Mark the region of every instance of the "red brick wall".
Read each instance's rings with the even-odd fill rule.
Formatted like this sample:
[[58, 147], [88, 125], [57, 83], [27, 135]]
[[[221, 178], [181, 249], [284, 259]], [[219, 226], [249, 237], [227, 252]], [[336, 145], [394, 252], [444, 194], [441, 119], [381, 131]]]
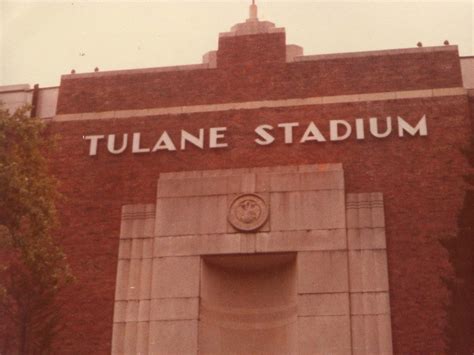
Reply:
[[[353, 103], [306, 107], [232, 111], [188, 115], [75, 122], [52, 122], [51, 133], [60, 133], [59, 150], [52, 161], [54, 174], [61, 180], [61, 189], [66, 198], [61, 207], [62, 226], [60, 235], [78, 281], [65, 295], [67, 325], [56, 346], [62, 353], [109, 353], [110, 349], [121, 206], [125, 204], [154, 203], [159, 172], [320, 163], [343, 163], [347, 192], [384, 192], [394, 349], [396, 354], [419, 353], [441, 353], [445, 348], [444, 328], [446, 319], [444, 304], [450, 299], [441, 278], [451, 273], [446, 251], [436, 240], [456, 233], [456, 220], [464, 195], [463, 175], [467, 164], [460, 150], [467, 145], [470, 130], [469, 105], [466, 96], [379, 102]], [[284, 145], [282, 131], [277, 129], [277, 142], [265, 147], [255, 146], [253, 130], [258, 124], [299, 121], [303, 127], [295, 128], [295, 136], [301, 136], [305, 124], [313, 119], [327, 137], [326, 121], [335, 118], [351, 121], [360, 117], [401, 116], [413, 124], [427, 114], [429, 136], [400, 138], [394, 135], [386, 139], [369, 138], [358, 142], [354, 138], [341, 142], [315, 143]], [[116, 157], [106, 153], [102, 142], [97, 157], [88, 157], [88, 143], [82, 140], [82, 135], [143, 132], [143, 145], [151, 145], [162, 130], [167, 129], [171, 136], [183, 129], [189, 130], [226, 125], [229, 148], [202, 151], [192, 147], [185, 151], [132, 155], [129, 151]]]
[[470, 108], [472, 123], [472, 127], [471, 127], [474, 133], [474, 89], [470, 89], [472, 90], [469, 90], [469, 98]]
[[217, 56], [219, 68], [184, 71], [162, 72], [79, 78], [63, 77], [59, 94], [58, 109], [59, 114], [194, 105], [213, 103], [252, 101], [258, 100], [340, 95], [350, 94], [425, 89], [462, 86], [460, 63], [457, 50], [430, 52], [404, 53], [389, 55], [344, 58], [292, 63], [285, 63], [284, 33], [220, 38]]
[[286, 48], [285, 33], [275, 33], [264, 35], [249, 35], [233, 37], [221, 37], [219, 40], [219, 46], [217, 54], [217, 67], [222, 68], [236, 65], [236, 63], [240, 65], [259, 65], [270, 62], [276, 62], [285, 63], [286, 59]]

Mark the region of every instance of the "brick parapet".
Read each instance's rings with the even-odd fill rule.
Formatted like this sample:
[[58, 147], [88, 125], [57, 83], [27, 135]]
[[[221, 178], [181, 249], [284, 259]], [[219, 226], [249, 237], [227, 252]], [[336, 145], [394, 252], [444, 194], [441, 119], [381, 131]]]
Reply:
[[[361, 56], [342, 58], [332, 58], [286, 63], [286, 49], [282, 33], [231, 37], [222, 39], [222, 47], [217, 53], [217, 68], [207, 69], [207, 64], [181, 70], [169, 71], [153, 70], [149, 71], [127, 72], [108, 75], [80, 74], [76, 77], [72, 75], [62, 77], [59, 95], [57, 114], [63, 114], [158, 108], [267, 100], [271, 100], [400, 91], [421, 90], [443, 88], [462, 87], [462, 81], [458, 53], [456, 48], [450, 47], [444, 50], [410, 52], [387, 55]], [[252, 51], [239, 51], [241, 48], [261, 47], [256, 56]], [[274, 42], [271, 50], [265, 46], [266, 40]]]
[[279, 32], [275, 33], [222, 37], [219, 38], [219, 44], [217, 54], [217, 68], [225, 68], [237, 65], [240, 66], [252, 66], [257, 68], [273, 62], [282, 63], [286, 63], [286, 36], [284, 32]]

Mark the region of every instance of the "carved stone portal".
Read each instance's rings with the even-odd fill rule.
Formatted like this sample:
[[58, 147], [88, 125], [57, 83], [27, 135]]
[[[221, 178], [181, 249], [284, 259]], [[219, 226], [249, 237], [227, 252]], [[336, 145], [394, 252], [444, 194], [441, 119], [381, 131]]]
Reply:
[[345, 192], [343, 171], [341, 164], [332, 164], [160, 174], [156, 204], [123, 206], [115, 301], [112, 352], [116, 354], [250, 354], [392, 354], [392, 346], [383, 200], [381, 193], [365, 193], [353, 194]]

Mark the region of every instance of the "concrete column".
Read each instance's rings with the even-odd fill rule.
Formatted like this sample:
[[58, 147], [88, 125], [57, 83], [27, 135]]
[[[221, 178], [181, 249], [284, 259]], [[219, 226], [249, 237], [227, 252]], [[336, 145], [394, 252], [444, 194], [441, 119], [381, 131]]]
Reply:
[[351, 315], [352, 349], [354, 355], [363, 354], [393, 354], [392, 346], [388, 272], [383, 204], [383, 196], [379, 193], [347, 194], [347, 219], [349, 254], [350, 304]]
[[147, 353], [150, 322], [150, 292], [153, 250], [155, 205], [128, 205], [122, 207], [122, 217], [119, 247], [119, 256], [116, 283], [116, 288], [114, 312], [114, 321], [112, 343], [112, 354], [126, 354]]

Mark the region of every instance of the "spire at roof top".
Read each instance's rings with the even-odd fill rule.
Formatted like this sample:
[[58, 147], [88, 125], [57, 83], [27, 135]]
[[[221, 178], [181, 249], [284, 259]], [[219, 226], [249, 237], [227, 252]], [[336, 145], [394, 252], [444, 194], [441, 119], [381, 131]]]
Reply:
[[255, 0], [252, 0], [252, 4], [250, 5], [249, 14], [249, 20], [259, 21], [258, 20], [257, 14], [258, 12], [257, 5], [255, 4]]

